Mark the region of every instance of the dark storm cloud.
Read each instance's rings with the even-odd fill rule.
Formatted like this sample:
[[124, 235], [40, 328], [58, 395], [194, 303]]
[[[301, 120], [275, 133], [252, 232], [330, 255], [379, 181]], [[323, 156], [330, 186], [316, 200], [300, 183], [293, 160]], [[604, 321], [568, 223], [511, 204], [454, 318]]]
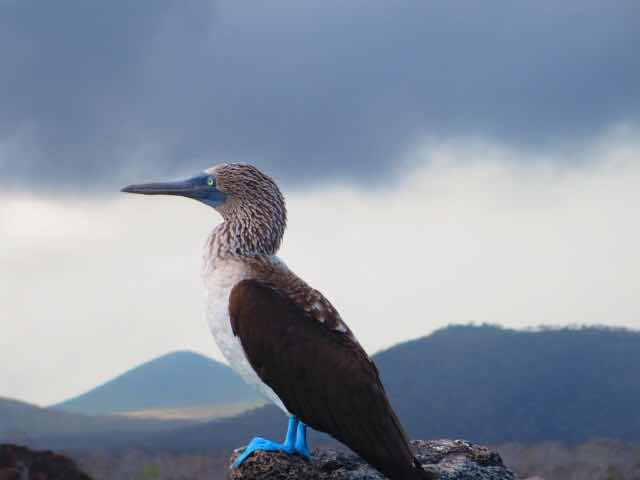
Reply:
[[384, 176], [409, 146], [422, 136], [480, 135], [533, 150], [581, 141], [617, 122], [640, 120], [640, 4], [635, 1], [590, 1], [473, 2], [425, 1], [219, 2], [154, 0], [129, 2], [0, 0], [0, 183], [58, 182], [77, 186], [113, 185], [128, 176], [185, 172], [222, 160], [253, 161], [294, 182], [342, 176], [353, 180]]

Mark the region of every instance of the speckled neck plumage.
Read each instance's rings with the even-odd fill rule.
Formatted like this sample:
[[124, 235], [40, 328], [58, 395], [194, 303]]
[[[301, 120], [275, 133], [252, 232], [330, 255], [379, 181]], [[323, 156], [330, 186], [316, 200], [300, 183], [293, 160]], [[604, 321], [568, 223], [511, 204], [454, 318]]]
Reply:
[[284, 223], [280, 229], [272, 228], [265, 228], [261, 225], [255, 225], [248, 221], [236, 220], [227, 220], [216, 227], [209, 238], [209, 256], [221, 259], [235, 257], [239, 259], [245, 258], [270, 257], [276, 254], [280, 245], [284, 231]]
[[217, 209], [225, 221], [213, 231], [217, 256], [237, 256], [241, 257], [272, 256], [276, 254], [279, 248], [285, 231], [287, 218], [284, 198], [274, 181], [253, 167], [240, 164], [222, 164], [207, 171], [216, 177], [218, 187], [229, 196]]

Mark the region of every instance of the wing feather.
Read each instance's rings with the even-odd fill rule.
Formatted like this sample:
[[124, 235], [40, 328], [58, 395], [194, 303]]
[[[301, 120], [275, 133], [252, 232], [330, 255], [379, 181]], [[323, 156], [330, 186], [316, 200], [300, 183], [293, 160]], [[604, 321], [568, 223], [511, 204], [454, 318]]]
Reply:
[[248, 360], [259, 376], [280, 398], [288, 410], [314, 429], [327, 433], [348, 446], [380, 471], [391, 478], [426, 478], [424, 470], [418, 468], [404, 431], [390, 405], [375, 366], [353, 336], [332, 329], [310, 317], [307, 312], [275, 287], [256, 280], [245, 280], [236, 285], [231, 292], [229, 306], [233, 332], [240, 340]]

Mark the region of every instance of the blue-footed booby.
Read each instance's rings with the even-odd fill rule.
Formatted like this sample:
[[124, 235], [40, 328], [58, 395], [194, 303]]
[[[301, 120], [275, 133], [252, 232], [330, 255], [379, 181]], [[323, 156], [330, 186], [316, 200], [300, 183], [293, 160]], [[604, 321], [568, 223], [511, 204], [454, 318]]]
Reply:
[[204, 260], [204, 279], [206, 291], [206, 315], [217, 345], [233, 369], [249, 383], [257, 387], [289, 416], [288, 429], [283, 443], [255, 437], [235, 462], [236, 467], [255, 451], [280, 451], [309, 458], [306, 425], [329, 434], [349, 447], [391, 480], [434, 479], [435, 475], [424, 470], [414, 455], [404, 430], [390, 405], [376, 367], [330, 302], [298, 276], [277, 256], [286, 226], [285, 199], [274, 181], [251, 164], [218, 164], [191, 178], [180, 181], [132, 185], [122, 188], [123, 192], [153, 195], [177, 195], [192, 198], [212, 207], [222, 216], [223, 222], [214, 228], [205, 245]]

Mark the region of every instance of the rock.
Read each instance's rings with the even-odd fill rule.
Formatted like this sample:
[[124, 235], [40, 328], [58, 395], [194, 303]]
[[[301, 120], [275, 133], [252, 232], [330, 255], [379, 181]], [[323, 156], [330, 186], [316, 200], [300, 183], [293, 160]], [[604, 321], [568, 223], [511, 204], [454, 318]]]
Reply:
[[37, 451], [31, 450], [26, 447], [8, 444], [2, 444], [0, 448], [0, 480], [92, 480], [89, 476], [80, 470], [72, 460], [62, 455], [49, 451]]
[[[258, 452], [249, 457], [240, 468], [230, 469], [229, 480], [384, 480], [383, 476], [357, 456], [330, 449], [316, 450], [312, 451], [312, 461], [307, 461], [297, 456], [289, 456], [280, 452]], [[442, 480], [516, 480], [516, 476], [504, 466], [498, 453], [485, 447], [460, 440], [444, 440], [426, 441], [418, 440], [412, 442], [416, 452], [416, 456], [426, 469], [436, 472]], [[243, 449], [236, 449], [231, 458], [232, 464]]]

